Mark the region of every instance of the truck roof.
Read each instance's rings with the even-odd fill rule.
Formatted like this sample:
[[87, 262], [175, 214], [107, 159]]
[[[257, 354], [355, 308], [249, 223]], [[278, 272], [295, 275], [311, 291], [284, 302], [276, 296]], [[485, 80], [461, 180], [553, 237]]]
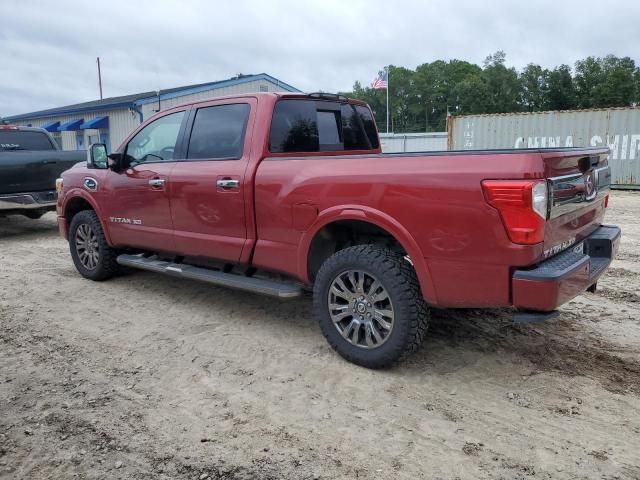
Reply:
[[256, 92], [252, 93], [248, 93], [228, 95], [190, 102], [183, 103], [170, 108], [172, 109], [181, 107], [197, 105], [214, 101], [241, 98], [269, 98], [275, 100], [281, 98], [302, 99], [347, 102], [360, 105], [367, 106], [366, 102], [356, 99], [351, 98], [338, 94], [334, 94], [326, 92], [298, 93], [291, 92]]
[[45, 132], [46, 134], [46, 130], [42, 128], [36, 127], [22, 126], [7, 124], [0, 124], [0, 130], [5, 130], [24, 131], [28, 131]]

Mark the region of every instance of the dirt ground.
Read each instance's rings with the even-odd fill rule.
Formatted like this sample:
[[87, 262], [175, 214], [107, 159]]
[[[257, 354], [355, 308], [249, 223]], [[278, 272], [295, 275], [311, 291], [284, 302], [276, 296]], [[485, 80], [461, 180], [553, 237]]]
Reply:
[[597, 293], [583, 295], [566, 306], [558, 320], [514, 327], [507, 310], [436, 311], [424, 347], [418, 354], [388, 371], [370, 371], [347, 363], [331, 351], [311, 317], [310, 297], [288, 303], [139, 271], [99, 284], [82, 279], [74, 270], [66, 242], [59, 238], [53, 213], [37, 221], [16, 217], [0, 218], [0, 478], [267, 479], [396, 478], [459, 479], [640, 479], [640, 193], [614, 192], [606, 221], [623, 226], [621, 252]]

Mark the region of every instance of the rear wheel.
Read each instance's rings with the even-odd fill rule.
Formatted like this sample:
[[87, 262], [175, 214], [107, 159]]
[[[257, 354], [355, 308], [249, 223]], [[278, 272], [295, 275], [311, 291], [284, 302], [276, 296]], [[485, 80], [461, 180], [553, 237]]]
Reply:
[[327, 340], [338, 353], [351, 362], [370, 368], [382, 368], [394, 363], [405, 353], [418, 349], [426, 332], [428, 320], [428, 309], [422, 297], [415, 272], [411, 264], [402, 255], [383, 248], [371, 245], [362, 245], [348, 248], [337, 252], [324, 263], [317, 275], [314, 287], [314, 313]]
[[76, 268], [83, 277], [97, 281], [105, 280], [115, 275], [119, 271], [119, 266], [116, 261], [117, 251], [109, 246], [107, 242], [99, 220], [95, 212], [91, 210], [86, 210], [80, 212], [73, 217], [69, 230], [69, 243], [71, 255]]

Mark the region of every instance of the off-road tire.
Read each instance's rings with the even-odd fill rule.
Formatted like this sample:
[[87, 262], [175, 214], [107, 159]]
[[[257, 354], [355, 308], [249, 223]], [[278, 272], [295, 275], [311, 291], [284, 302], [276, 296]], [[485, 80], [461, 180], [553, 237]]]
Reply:
[[[373, 245], [359, 245], [344, 249], [336, 253], [324, 262], [315, 278], [313, 294], [313, 312], [327, 341], [341, 356], [351, 362], [364, 367], [375, 369], [387, 367], [399, 360], [404, 355], [420, 348], [427, 330], [429, 315], [429, 309], [422, 296], [415, 270], [409, 261], [400, 254], [384, 248]], [[343, 338], [331, 318], [328, 302], [329, 290], [335, 278], [345, 271], [356, 269], [372, 275], [382, 284], [393, 304], [394, 312], [394, 324], [387, 340], [376, 348], [367, 349], [356, 346]]]
[[[72, 219], [69, 229], [69, 236], [68, 238], [70, 251], [75, 267], [82, 276], [91, 280], [98, 281], [106, 280], [119, 273], [120, 269], [116, 259], [118, 255], [117, 251], [109, 246], [106, 240], [101, 224], [97, 215], [93, 210], [85, 210], [76, 214]], [[96, 267], [92, 269], [85, 267], [80, 259], [76, 246], [75, 240], [77, 231], [83, 225], [88, 225], [95, 234], [98, 247], [98, 261]]]

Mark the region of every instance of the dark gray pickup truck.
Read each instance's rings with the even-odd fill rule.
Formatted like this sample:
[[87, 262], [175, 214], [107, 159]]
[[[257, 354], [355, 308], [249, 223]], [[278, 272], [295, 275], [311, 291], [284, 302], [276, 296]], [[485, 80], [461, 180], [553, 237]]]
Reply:
[[55, 186], [56, 180], [62, 172], [70, 168], [75, 164], [86, 160], [86, 151], [62, 151], [54, 140], [46, 130], [39, 128], [0, 125], [0, 217], [15, 214], [21, 214], [34, 219], [39, 218], [47, 212], [55, 210], [57, 196]]

